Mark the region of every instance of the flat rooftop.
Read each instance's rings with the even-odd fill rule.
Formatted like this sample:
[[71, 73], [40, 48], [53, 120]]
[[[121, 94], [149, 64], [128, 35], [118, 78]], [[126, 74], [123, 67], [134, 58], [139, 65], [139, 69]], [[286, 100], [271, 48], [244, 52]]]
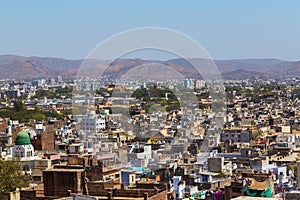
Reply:
[[49, 172], [49, 171], [52, 172], [50, 171], [55, 172], [81, 172], [85, 170], [83, 169], [66, 169], [54, 168], [56, 169], [51, 169], [43, 170]]
[[244, 196], [240, 196], [238, 197], [230, 199], [233, 200], [259, 200], [263, 199], [268, 200], [284, 200], [281, 198], [276, 198], [278, 197], [273, 198], [269, 198], [259, 197], [252, 197]]

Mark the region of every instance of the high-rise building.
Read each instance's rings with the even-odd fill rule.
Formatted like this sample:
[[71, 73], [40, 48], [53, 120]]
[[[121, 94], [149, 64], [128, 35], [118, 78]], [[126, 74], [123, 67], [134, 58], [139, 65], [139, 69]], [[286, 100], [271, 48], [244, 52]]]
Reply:
[[194, 83], [194, 88], [196, 89], [200, 89], [204, 87], [205, 87], [205, 81], [203, 80], [195, 80]]
[[57, 76], [57, 82], [60, 83], [62, 82], [62, 77], [61, 76]]
[[55, 79], [53, 78], [50, 79], [50, 84], [53, 85], [55, 85]]
[[191, 80], [189, 79], [185, 79], [184, 82], [184, 88], [186, 89], [190, 89], [191, 87]]

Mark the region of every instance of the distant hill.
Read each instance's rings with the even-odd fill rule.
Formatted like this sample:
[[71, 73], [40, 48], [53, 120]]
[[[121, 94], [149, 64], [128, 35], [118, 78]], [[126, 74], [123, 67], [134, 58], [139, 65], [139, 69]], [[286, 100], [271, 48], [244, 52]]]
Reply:
[[280, 60], [276, 59], [234, 59], [232, 60], [216, 60], [215, 62], [217, 66], [219, 66], [220, 71], [225, 72], [233, 71], [238, 70], [244, 70], [255, 71], [263, 73], [270, 71], [274, 71], [279, 69], [288, 67], [289, 65], [293, 64], [293, 62]]
[[234, 71], [228, 72], [226, 72], [222, 73], [222, 77], [225, 79], [235, 79], [239, 80], [244, 79], [253, 79], [260, 78], [264, 78], [267, 76], [263, 73], [254, 71], [249, 71], [241, 69], [239, 69]]
[[29, 58], [24, 57], [14, 56], [9, 55], [7, 56], [0, 56], [0, 72], [1, 70], [0, 79], [9, 78], [21, 79], [24, 78], [41, 78], [50, 77], [55, 75], [55, 70], [52, 69], [42, 65]]
[[[17, 79], [32, 78], [44, 78], [55, 77], [59, 75], [63, 76], [65, 78], [72, 78], [76, 77], [79, 70], [84, 75], [98, 77], [102, 74], [113, 77], [120, 77], [131, 71], [138, 66], [148, 65], [147, 72], [142, 72], [141, 68], [135, 73], [148, 73], [153, 75], [158, 74], [156, 75], [163, 79], [164, 74], [168, 74], [168, 70], [164, 69], [160, 74], [157, 67], [149, 67], [149, 64], [153, 65], [157, 64], [164, 65], [185, 76], [186, 77], [199, 77], [198, 71], [188, 62], [183, 59], [175, 59], [164, 61], [133, 59], [119, 59], [111, 63], [107, 70], [105, 66], [111, 62], [94, 59], [85, 60], [81, 59], [77, 59], [73, 60], [60, 58], [38, 57], [27, 57], [15, 55], [0, 55], [0, 70], [4, 73], [0, 73], [0, 79], [6, 79], [13, 78]], [[211, 61], [206, 59], [194, 58], [192, 62], [205, 67], [204, 68], [208, 73], [211, 65], [215, 63], [223, 77], [229, 79], [246, 79], [260, 77], [268, 77], [272, 78], [285, 77], [300, 76], [300, 61], [287, 61], [276, 59], [242, 59], [220, 60]], [[79, 68], [84, 61], [86, 68]]]
[[34, 61], [40, 65], [54, 70], [64, 70], [74, 68], [79, 68], [83, 60], [82, 59], [70, 60], [65, 59], [61, 58], [57, 58], [41, 57], [30, 57], [28, 58]]

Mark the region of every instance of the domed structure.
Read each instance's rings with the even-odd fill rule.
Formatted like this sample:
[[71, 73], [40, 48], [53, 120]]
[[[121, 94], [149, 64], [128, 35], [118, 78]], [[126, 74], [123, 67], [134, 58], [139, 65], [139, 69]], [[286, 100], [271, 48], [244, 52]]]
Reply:
[[31, 144], [29, 134], [23, 130], [21, 131], [17, 134], [15, 144], [18, 145], [29, 145]]
[[15, 144], [13, 150], [13, 155], [14, 157], [25, 158], [30, 158], [34, 156], [34, 147], [31, 145], [30, 138], [29, 134], [23, 130], [19, 132], [16, 137]]

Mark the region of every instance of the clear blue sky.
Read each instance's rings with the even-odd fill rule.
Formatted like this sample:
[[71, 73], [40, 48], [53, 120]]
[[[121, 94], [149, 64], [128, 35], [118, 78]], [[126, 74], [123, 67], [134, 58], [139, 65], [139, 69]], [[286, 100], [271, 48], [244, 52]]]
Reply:
[[272, 0], [237, 0], [177, 1], [142, 1], [138, 0], [134, 1], [98, 1], [54, 0], [42, 1], [38, 0], [34, 1], [30, 0], [22, 1], [2, 0], [0, 4], [0, 54], [15, 54], [29, 56], [45, 56], [71, 58], [83, 58], [100, 42], [112, 35], [128, 29], [147, 26], [163, 27], [177, 30], [190, 36], [202, 45], [214, 59], [249, 58], [269, 57], [290, 60], [300, 60], [300, 1], [294, 0], [284, 0], [280, 1]]

